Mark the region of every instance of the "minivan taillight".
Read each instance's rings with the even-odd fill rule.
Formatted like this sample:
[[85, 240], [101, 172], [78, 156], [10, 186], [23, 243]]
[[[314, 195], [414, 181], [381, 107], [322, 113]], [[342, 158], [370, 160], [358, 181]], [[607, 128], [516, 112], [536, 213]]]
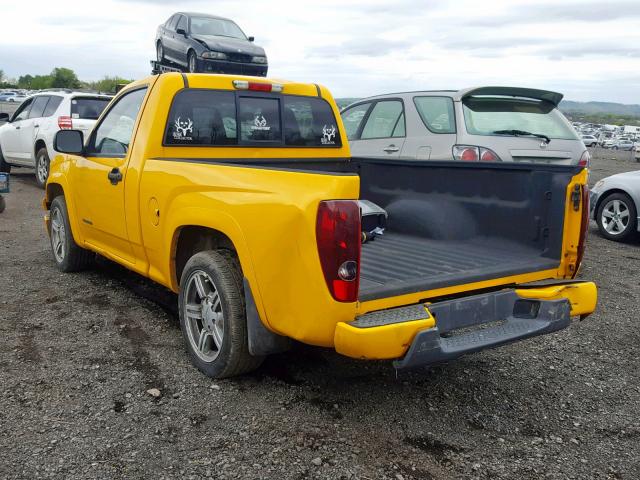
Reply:
[[62, 116], [58, 117], [58, 125], [61, 130], [69, 129], [73, 129], [72, 118], [69, 116]]
[[577, 257], [574, 271], [571, 278], [575, 278], [579, 270], [579, 268], [583, 259], [586, 246], [586, 242], [590, 220], [589, 218], [590, 202], [590, 196], [586, 185], [582, 185], [581, 188], [581, 222], [579, 238], [577, 249]]
[[357, 201], [351, 200], [334, 200], [320, 202], [317, 215], [316, 236], [320, 261], [327, 286], [334, 299], [341, 302], [356, 302], [358, 297], [360, 268], [361, 232], [360, 209]]

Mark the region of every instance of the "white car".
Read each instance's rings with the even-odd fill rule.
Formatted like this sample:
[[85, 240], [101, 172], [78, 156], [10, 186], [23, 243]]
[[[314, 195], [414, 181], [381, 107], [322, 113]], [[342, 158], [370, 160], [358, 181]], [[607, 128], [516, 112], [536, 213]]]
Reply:
[[581, 138], [586, 147], [593, 147], [597, 145], [598, 141], [596, 137], [592, 135], [582, 135]]
[[0, 171], [9, 173], [11, 166], [36, 168], [35, 174], [38, 185], [45, 187], [49, 172], [49, 160], [54, 157], [53, 141], [55, 134], [62, 129], [75, 129], [83, 131], [86, 138], [100, 115], [111, 99], [109, 95], [92, 94], [76, 92], [43, 92], [27, 98], [14, 113], [12, 117], [5, 113], [0, 113], [0, 122], [7, 121], [0, 128]]

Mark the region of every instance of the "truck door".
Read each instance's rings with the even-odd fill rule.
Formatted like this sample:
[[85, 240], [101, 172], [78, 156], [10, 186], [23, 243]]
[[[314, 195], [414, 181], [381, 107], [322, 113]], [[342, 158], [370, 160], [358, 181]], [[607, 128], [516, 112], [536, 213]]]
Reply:
[[147, 86], [125, 93], [112, 104], [100, 123], [93, 131], [87, 143], [85, 156], [78, 159], [77, 166], [73, 171], [74, 177], [75, 204], [80, 227], [87, 242], [108, 256], [114, 256], [131, 264], [135, 263], [135, 258], [129, 241], [126, 224], [124, 200], [124, 188], [131, 151], [129, 147], [132, 142], [143, 102], [147, 91]]

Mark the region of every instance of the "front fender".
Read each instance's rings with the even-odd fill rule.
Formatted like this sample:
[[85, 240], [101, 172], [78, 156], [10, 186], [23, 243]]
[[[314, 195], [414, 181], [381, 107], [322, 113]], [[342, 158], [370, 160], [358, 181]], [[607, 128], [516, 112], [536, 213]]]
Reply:
[[45, 197], [43, 203], [43, 209], [48, 211], [53, 200], [59, 190], [55, 187], [58, 186], [64, 196], [67, 207], [72, 234], [75, 242], [79, 245], [84, 245], [84, 238], [82, 235], [76, 212], [76, 206], [74, 200], [74, 196], [71, 194], [72, 188], [68, 180], [69, 162], [66, 156], [58, 154], [50, 162], [50, 168], [49, 177], [46, 184]]

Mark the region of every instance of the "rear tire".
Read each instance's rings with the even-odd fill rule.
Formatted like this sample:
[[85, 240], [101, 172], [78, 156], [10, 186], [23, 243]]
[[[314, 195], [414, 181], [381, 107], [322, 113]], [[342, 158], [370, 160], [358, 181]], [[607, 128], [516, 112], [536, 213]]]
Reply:
[[251, 356], [248, 346], [246, 313], [241, 269], [236, 259], [230, 251], [224, 250], [203, 251], [192, 256], [185, 266], [180, 280], [179, 310], [181, 330], [192, 362], [200, 371], [212, 378], [222, 378], [236, 376], [256, 369], [262, 362], [264, 357]]
[[58, 196], [52, 201], [50, 209], [49, 235], [53, 258], [56, 264], [57, 268], [63, 272], [73, 272], [82, 270], [88, 267], [91, 263], [94, 257], [93, 253], [78, 246], [73, 237], [69, 221], [68, 212], [65, 200], [63, 196]]
[[44, 189], [49, 175], [49, 169], [50, 161], [47, 150], [44, 146], [37, 151], [36, 158], [36, 169], [35, 173], [36, 181], [39, 186]]
[[596, 215], [596, 221], [600, 232], [605, 238], [615, 241], [625, 241], [630, 239], [636, 234], [637, 228], [637, 216], [635, 204], [631, 198], [625, 193], [613, 193], [602, 199], [598, 207]]

